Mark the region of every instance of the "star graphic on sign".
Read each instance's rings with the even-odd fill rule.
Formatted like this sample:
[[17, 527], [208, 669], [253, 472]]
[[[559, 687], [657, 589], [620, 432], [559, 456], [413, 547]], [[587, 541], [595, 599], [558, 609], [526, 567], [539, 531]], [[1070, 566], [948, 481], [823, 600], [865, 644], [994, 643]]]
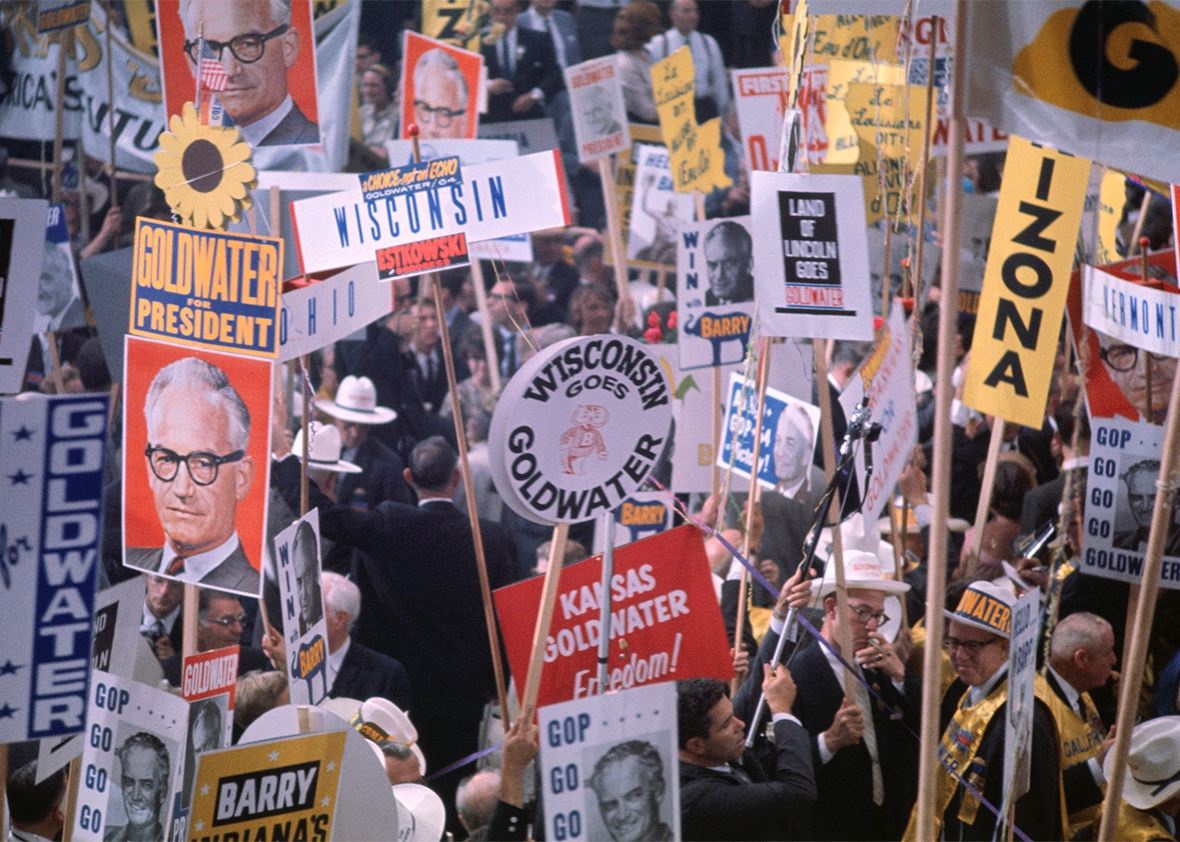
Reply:
[[14, 437], [14, 441], [31, 440], [33, 433], [27, 426], [22, 425], [19, 429], [13, 432]]
[[28, 485], [29, 480], [35, 475], [25, 473], [22, 469], [18, 469], [17, 474], [9, 475], [12, 485], [21, 484]]
[[13, 717], [15, 713], [20, 708], [12, 708], [6, 701], [0, 708], [0, 719], [11, 718]]
[[11, 674], [15, 676], [16, 672], [24, 665], [16, 665], [11, 660], [7, 660], [3, 665], [0, 665], [0, 676]]
[[330, 772], [334, 771], [336, 767], [336, 765], [334, 761], [330, 761], [326, 769]]
[[271, 762], [276, 762], [280, 756], [278, 751], [272, 751], [268, 756]]
[[200, 794], [203, 796], [207, 796], [209, 793], [209, 786], [210, 785], [206, 784], [201, 787]]
[[327, 796], [324, 796], [321, 801], [321, 806], [325, 808], [329, 806], [331, 798]]
[[194, 829], [198, 831], [202, 831], [204, 826], [204, 821], [199, 821], [194, 824]]

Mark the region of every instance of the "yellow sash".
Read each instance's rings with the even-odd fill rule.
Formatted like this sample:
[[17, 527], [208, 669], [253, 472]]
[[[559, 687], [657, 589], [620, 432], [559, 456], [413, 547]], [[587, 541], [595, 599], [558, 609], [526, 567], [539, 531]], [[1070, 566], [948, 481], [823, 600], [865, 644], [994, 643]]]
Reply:
[[[1057, 726], [1061, 746], [1063, 770], [1085, 762], [1099, 753], [1105, 734], [1105, 730], [1089, 695], [1084, 693], [1080, 696], [1088, 721], [1083, 720], [1076, 710], [1068, 706], [1046, 682], [1046, 692], [1037, 694], [1048, 704]], [[1083, 826], [1097, 820], [1102, 804], [1097, 804], [1069, 815], [1069, 836], [1073, 835]], [[1038, 682], [1043, 679], [1038, 675]]]
[[1122, 842], [1157, 842], [1164, 840], [1175, 842], [1175, 837], [1169, 833], [1165, 827], [1149, 813], [1132, 807], [1125, 802], [1120, 802], [1120, 813], [1114, 837]]

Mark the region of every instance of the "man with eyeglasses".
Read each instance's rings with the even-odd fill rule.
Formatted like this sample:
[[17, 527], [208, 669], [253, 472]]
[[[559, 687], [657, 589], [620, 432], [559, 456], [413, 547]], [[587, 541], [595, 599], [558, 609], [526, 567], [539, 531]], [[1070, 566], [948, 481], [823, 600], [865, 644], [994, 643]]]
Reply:
[[[790, 662], [790, 673], [798, 689], [792, 711], [811, 736], [811, 750], [818, 795], [810, 817], [816, 840], [862, 840], [899, 838], [916, 794], [917, 742], [909, 732], [918, 728], [921, 698], [921, 679], [905, 670], [904, 662], [879, 629], [889, 620], [884, 611], [885, 595], [908, 592], [910, 585], [884, 576], [876, 554], [845, 548], [843, 557], [849, 617], [842, 617], [838, 608], [834, 560], [822, 578], [810, 582], [810, 601], [819, 601], [824, 614], [820, 640], [813, 640]], [[845, 697], [845, 665], [837, 656], [857, 668], [855, 696]], [[853, 652], [840, 652], [841, 626], [848, 623]], [[781, 633], [782, 618], [778, 612], [772, 620], [772, 632]], [[869, 696], [870, 686], [881, 698]]]
[[[998, 819], [991, 809], [1000, 810], [1003, 803], [1008, 660], [1012, 610], [1016, 596], [992, 582], [980, 581], [968, 585], [954, 611], [945, 611], [948, 621], [944, 646], [957, 677], [943, 696], [940, 719], [943, 733], [939, 747], [935, 799], [936, 831], [941, 824], [941, 838], [949, 840], [993, 840]], [[1029, 790], [1015, 802], [1014, 824], [1031, 840], [1063, 839], [1066, 826], [1061, 776], [1061, 751], [1056, 724], [1045, 697], [1052, 692], [1044, 682], [1037, 682], [1033, 718], [1029, 783]], [[916, 816], [912, 816], [904, 838], [915, 839]]]
[[200, 38], [204, 40], [223, 67], [228, 78], [225, 89], [217, 92], [216, 97], [250, 146], [313, 144], [320, 142], [319, 126], [305, 116], [288, 92], [287, 72], [298, 62], [300, 50], [300, 32], [291, 25], [291, 0], [180, 0], [179, 11], [185, 34], [184, 48], [194, 76], [201, 53]]
[[[243, 624], [246, 619], [240, 600], [233, 594], [205, 588], [200, 588], [198, 594], [197, 653], [239, 645], [243, 632]], [[272, 670], [271, 661], [262, 649], [244, 645], [239, 648], [238, 677], [255, 670]], [[183, 660], [182, 653], [178, 652], [160, 662], [166, 680], [174, 687], [181, 687]]]
[[[1145, 553], [1150, 533], [1157, 493], [1157, 484], [1161, 462], [1157, 459], [1145, 459], [1130, 466], [1121, 478], [1126, 490], [1127, 503], [1135, 528], [1115, 532], [1112, 542], [1113, 548]], [[1163, 554], [1171, 556], [1180, 555], [1180, 530], [1176, 523], [1176, 499], [1174, 499], [1172, 515], [1168, 522], [1168, 528]]]
[[149, 387], [144, 408], [146, 424], [145, 469], [166, 541], [162, 548], [126, 548], [127, 566], [177, 579], [255, 596], [259, 589], [259, 575], [244, 551], [235, 527], [237, 507], [249, 494], [256, 468], [248, 450], [251, 417], [243, 400], [221, 369], [197, 357], [187, 357], [161, 368]]
[[468, 139], [474, 137], [474, 126], [469, 126], [468, 114], [469, 88], [467, 80], [454, 57], [441, 47], [423, 52], [414, 67], [412, 96], [414, 114], [422, 139]]
[[[1139, 415], [1140, 419], [1158, 425], [1164, 422], [1177, 363], [1175, 358], [1147, 352], [1095, 331], [1100, 343], [1099, 355], [1111, 379]], [[1147, 407], [1147, 368], [1144, 357], [1150, 356], [1151, 378], [1151, 407]]]

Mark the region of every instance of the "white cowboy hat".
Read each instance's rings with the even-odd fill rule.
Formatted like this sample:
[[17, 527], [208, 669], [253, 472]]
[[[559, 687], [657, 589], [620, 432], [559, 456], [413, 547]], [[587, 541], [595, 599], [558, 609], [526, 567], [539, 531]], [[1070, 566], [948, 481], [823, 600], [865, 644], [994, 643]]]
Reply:
[[[888, 594], [900, 594], [910, 591], [910, 584], [886, 577], [877, 554], [861, 550], [845, 549], [843, 554], [845, 584], [850, 589], [874, 590]], [[811, 580], [812, 595], [823, 597], [835, 592], [837, 585], [834, 564], [828, 563], [823, 578]]]
[[[1180, 715], [1157, 717], [1142, 723], [1133, 729], [1126, 761], [1127, 775], [1124, 781], [1122, 797], [1131, 806], [1144, 811], [1169, 800], [1180, 791]], [[1107, 777], [1113, 774], [1113, 752], [1109, 752], [1102, 765]]]
[[[353, 463], [340, 459], [342, 448], [339, 430], [335, 426], [309, 421], [310, 441], [308, 457], [308, 467], [343, 473], [360, 473], [363, 469]], [[296, 434], [293, 445], [293, 452], [301, 458], [303, 441], [301, 428]]]
[[1007, 638], [1011, 637], [1011, 610], [1017, 601], [1014, 593], [1000, 584], [986, 581], [979, 581], [971, 584], [964, 592], [956, 609], [952, 611], [943, 610], [946, 618]]
[[385, 742], [396, 742], [409, 747], [419, 762], [420, 772], [424, 777], [427, 769], [425, 757], [417, 744], [418, 733], [407, 714], [391, 702], [383, 698], [375, 697], [364, 701], [350, 721], [351, 726], [364, 736], [379, 745]]
[[315, 406], [322, 411], [340, 420], [367, 425], [380, 425], [392, 422], [398, 415], [393, 409], [377, 405], [375, 386], [369, 378], [349, 375], [340, 382], [335, 400], [319, 399], [315, 400]]
[[442, 837], [445, 824], [446, 812], [443, 802], [439, 795], [425, 785], [413, 783], [405, 783], [392, 786], [392, 791], [398, 803], [399, 813], [398, 842], [438, 842]]

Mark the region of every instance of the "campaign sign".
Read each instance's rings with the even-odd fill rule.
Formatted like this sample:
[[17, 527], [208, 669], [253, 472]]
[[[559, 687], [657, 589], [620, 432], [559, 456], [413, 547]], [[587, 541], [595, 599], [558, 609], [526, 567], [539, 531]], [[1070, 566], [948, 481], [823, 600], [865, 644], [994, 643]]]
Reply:
[[175, 695], [104, 672], [94, 671], [88, 706], [87, 729], [72, 839], [100, 842], [105, 839], [173, 839], [176, 830], [171, 823], [171, 809], [182, 782], [177, 772], [184, 767], [189, 704]]
[[359, 178], [364, 201], [369, 202], [426, 189], [437, 189], [463, 183], [458, 156], [423, 161], [405, 166], [361, 174]]
[[173, 839], [183, 838], [191, 803], [197, 756], [203, 752], [230, 746], [232, 737], [233, 715], [240, 647], [236, 645], [200, 653], [183, 658], [181, 690], [182, 697], [190, 703], [185, 758], [182, 783], [173, 808]]
[[108, 398], [90, 395], [65, 397], [30, 396], [32, 400], [0, 399], [0, 482], [4, 499], [0, 511], [0, 614], [9, 626], [0, 643], [0, 744], [75, 733], [83, 730], [90, 665], [100, 530], [101, 503], [107, 435]]
[[780, 138], [784, 124], [788, 89], [788, 76], [784, 68], [767, 67], [733, 70], [734, 99], [746, 158], [751, 170], [778, 171], [779, 162]]
[[[616, 691], [658, 682], [707, 676], [727, 679], [733, 676], [732, 660], [700, 531], [695, 526], [685, 526], [618, 548], [614, 555], [614, 571], [611, 581], [610, 666], [607, 691]], [[600, 694], [597, 677], [597, 654], [601, 636], [602, 592], [602, 559], [597, 555], [562, 569], [557, 601], [547, 639], [538, 700], [539, 706]], [[537, 577], [496, 590], [494, 596], [512, 673], [523, 676], [528, 670], [536, 617], [542, 598], [545, 577]]]
[[303, 273], [312, 274], [371, 261], [375, 250], [451, 234], [464, 233], [469, 242], [570, 225], [569, 203], [557, 150], [464, 167], [464, 183], [440, 189], [419, 191], [367, 203], [358, 185], [353, 190], [291, 202], [290, 208]]
[[277, 324], [283, 273], [281, 240], [202, 230], [140, 217], [137, 221], [131, 296], [130, 334], [209, 349], [272, 358], [278, 356]]
[[694, 201], [691, 194], [677, 193], [674, 187], [669, 156], [666, 148], [637, 143], [632, 151], [635, 168], [631, 202], [627, 207], [629, 226], [627, 233], [627, 259], [629, 263], [656, 268], [676, 263], [678, 229], [694, 219]]
[[72, 27], [88, 22], [90, 15], [90, 0], [38, 0], [37, 7], [37, 31], [39, 35]]
[[[911, 350], [912, 334], [901, 303], [895, 298], [890, 316], [873, 351], [849, 381], [839, 399], [846, 418], [850, 418], [864, 397], [867, 383], [871, 421], [881, 425], [880, 436], [875, 443], [864, 441], [858, 443], [855, 459], [858, 487], [863, 490], [861, 510], [867, 522], [873, 522], [880, 514], [911, 456], [917, 441], [917, 419]], [[866, 467], [869, 463], [874, 467], [869, 482], [865, 482]], [[872, 448], [871, 463], [867, 449]]]
[[454, 267], [470, 265], [466, 236], [460, 233], [399, 245], [394, 245], [377, 251], [376, 260], [379, 278], [383, 281], [407, 277]]
[[33, 322], [33, 332], [38, 334], [87, 326], [85, 305], [76, 268], [73, 249], [65, 217], [64, 204], [49, 205], [46, 220], [44, 250], [41, 261], [37, 300], [37, 307]]
[[859, 176], [801, 175], [752, 171], [751, 175], [752, 213], [772, 234], [755, 239], [754, 259], [759, 268], [757, 283], [762, 328], [765, 335], [861, 340], [873, 338], [863, 187]]
[[346, 736], [342, 730], [247, 745], [205, 753], [198, 758], [191, 819], [187, 837], [190, 842], [213, 842], [217, 840], [292, 839], [323, 840], [333, 838], [332, 832]]
[[[1164, 432], [1160, 426], [1118, 418], [1093, 417], [1083, 536], [1083, 549], [1079, 568], [1083, 573], [1140, 584], [1156, 497]], [[1159, 585], [1165, 588], [1180, 589], [1180, 495], [1173, 499], [1163, 550], [1164, 559]]]
[[1180, 337], [1178, 333], [1180, 310], [1180, 290], [1172, 286], [1158, 285], [1150, 286], [1123, 278], [1116, 274], [1087, 265], [1082, 267], [1083, 297], [1083, 317], [1086, 324], [1098, 331], [1121, 342], [1154, 354], [1172, 357], [1180, 356]]
[[18, 248], [17, 243], [34, 243], [43, 235], [49, 205], [45, 200], [0, 198], [0, 393], [9, 394], [21, 391], [39, 297], [39, 278], [43, 256], [36, 248]]
[[280, 361], [292, 360], [344, 338], [379, 318], [390, 314], [395, 308], [396, 291], [393, 287], [376, 283], [376, 265], [370, 261], [339, 272], [324, 280], [289, 285], [282, 295], [278, 329]]
[[1040, 591], [1034, 588], [1018, 600], [1012, 610], [1008, 665], [1008, 699], [1005, 709], [1005, 745], [1016, 749], [1004, 752], [1003, 780], [1006, 803], [1012, 803], [1029, 790], [1032, 734], [1035, 701], [1034, 688], [1037, 677], [1036, 646], [1040, 631]]
[[281, 625], [289, 667], [288, 680], [292, 704], [317, 704], [328, 696], [329, 688], [327, 670], [327, 631], [321, 580], [321, 565], [318, 510], [314, 509], [275, 537], [278, 582], [282, 606]]
[[[617, 548], [663, 532], [672, 528], [675, 511], [665, 492], [661, 491], [637, 491], [624, 500], [613, 512], [615, 524], [613, 546]], [[605, 530], [596, 527], [594, 539], [594, 553], [604, 553], [606, 546]]]
[[540, 767], [544, 790], [547, 839], [612, 839], [671, 840], [680, 838], [679, 773], [676, 684], [670, 682], [543, 707], [537, 712], [540, 731]]
[[580, 162], [584, 164], [630, 147], [630, 137], [627, 128], [625, 107], [616, 56], [611, 54], [565, 68], [564, 74], [570, 101]]
[[746, 357], [755, 309], [754, 284], [752, 217], [746, 216], [681, 225], [678, 233], [677, 272], [680, 329], [678, 334], [679, 362], [682, 370], [739, 363]]
[[754, 433], [756, 428], [757, 394], [751, 381], [744, 389], [742, 377], [735, 373], [730, 377], [723, 428], [723, 437], [716, 464], [748, 480], [754, 473], [763, 487], [793, 498], [809, 478], [816, 439], [819, 433], [820, 412], [818, 408], [774, 389], [766, 389], [757, 471], [753, 470]]
[[505, 502], [524, 518], [541, 523], [574, 523], [613, 509], [641, 486], [668, 444], [672, 397], [661, 360], [647, 346], [623, 336], [576, 337], [546, 348], [523, 365], [504, 388], [489, 430], [492, 478]]

